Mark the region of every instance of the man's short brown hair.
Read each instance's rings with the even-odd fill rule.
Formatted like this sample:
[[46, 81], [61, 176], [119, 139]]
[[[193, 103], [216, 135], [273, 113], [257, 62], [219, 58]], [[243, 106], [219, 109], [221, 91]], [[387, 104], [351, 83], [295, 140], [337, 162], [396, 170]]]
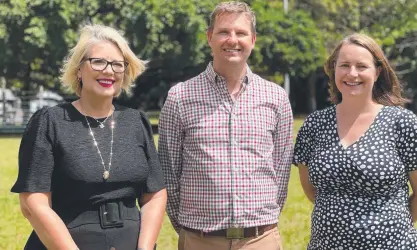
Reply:
[[255, 14], [252, 10], [246, 3], [242, 2], [235, 1], [231, 1], [229, 2], [223, 2], [218, 4], [213, 11], [210, 16], [210, 23], [208, 29], [211, 30], [213, 29], [215, 22], [217, 17], [220, 16], [225, 13], [237, 13], [246, 15], [251, 22], [252, 30], [253, 33], [256, 33], [256, 19]]

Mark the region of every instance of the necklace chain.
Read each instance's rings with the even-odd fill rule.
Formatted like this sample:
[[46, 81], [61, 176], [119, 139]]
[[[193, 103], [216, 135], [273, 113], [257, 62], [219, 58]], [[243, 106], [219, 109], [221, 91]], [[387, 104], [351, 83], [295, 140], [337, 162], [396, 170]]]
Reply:
[[109, 116], [108, 116], [102, 121], [104, 122], [101, 122], [97, 119], [93, 118], [99, 125], [100, 128], [104, 128], [106, 126], [104, 125], [107, 120]]
[[[114, 119], [114, 110], [113, 112], [110, 116], [112, 117], [111, 126], [111, 135], [110, 150], [108, 166], [106, 169], [106, 166], [97, 142], [89, 122], [87, 118], [88, 117], [84, 115], [86, 121], [89, 129], [89, 132], [93, 140], [93, 143], [97, 149], [97, 151], [101, 160], [101, 163], [103, 167], [103, 179], [105, 180], [109, 179], [112, 160], [113, 153], [114, 131], [115, 124]], [[103, 122], [103, 123], [107, 120], [108, 116]], [[95, 120], [97, 119], [92, 118]], [[101, 125], [100, 128], [102, 128]]]
[[[104, 122], [101, 122], [97, 119], [93, 117], [92, 118], [96, 121], [100, 128], [104, 128], [106, 126], [104, 125], [107, 120], [110, 116], [110, 114], [102, 121]], [[112, 107], [111, 111], [114, 111], [114, 107]]]

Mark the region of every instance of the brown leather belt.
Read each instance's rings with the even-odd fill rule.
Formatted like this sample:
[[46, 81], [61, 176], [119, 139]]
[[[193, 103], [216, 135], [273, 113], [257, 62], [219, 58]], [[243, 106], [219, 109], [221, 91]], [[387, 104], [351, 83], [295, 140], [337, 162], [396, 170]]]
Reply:
[[190, 228], [186, 227], [183, 227], [185, 230], [199, 234], [201, 236], [214, 236], [225, 237], [231, 239], [238, 239], [252, 237], [259, 236], [263, 235], [266, 231], [268, 231], [277, 227], [277, 224], [273, 224], [269, 225], [266, 225], [254, 227], [246, 228], [231, 228], [214, 231], [208, 232], [204, 232], [200, 230]]

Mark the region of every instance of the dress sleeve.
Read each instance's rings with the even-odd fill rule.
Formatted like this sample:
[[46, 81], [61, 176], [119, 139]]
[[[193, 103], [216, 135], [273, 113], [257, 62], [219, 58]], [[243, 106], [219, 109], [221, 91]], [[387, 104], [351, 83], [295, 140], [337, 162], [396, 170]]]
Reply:
[[307, 117], [299, 131], [297, 135], [296, 142], [294, 148], [293, 164], [297, 166], [298, 164], [302, 164], [306, 166], [308, 166], [309, 161], [311, 157], [311, 153], [313, 152], [314, 144], [314, 136], [313, 131], [314, 131], [313, 127], [314, 123], [313, 121], [314, 117], [314, 114], [312, 114]]
[[407, 172], [417, 170], [417, 139], [416, 141], [417, 135], [417, 116], [409, 110], [404, 109], [400, 118], [397, 123], [397, 147], [399, 155], [404, 165]]
[[143, 192], [148, 193], [153, 193], [165, 188], [165, 183], [159, 159], [153, 138], [153, 135], [150, 123], [148, 119], [144, 113], [140, 111], [141, 119], [142, 131], [144, 132], [145, 144], [145, 152], [147, 159], [149, 169], [149, 173], [146, 182], [144, 186]]
[[17, 180], [11, 191], [16, 193], [29, 192], [51, 192], [51, 180], [54, 167], [54, 155], [53, 151], [54, 139], [55, 138], [54, 133], [53, 122], [47, 108], [40, 109], [32, 116], [27, 125], [20, 144], [18, 159], [19, 171]]

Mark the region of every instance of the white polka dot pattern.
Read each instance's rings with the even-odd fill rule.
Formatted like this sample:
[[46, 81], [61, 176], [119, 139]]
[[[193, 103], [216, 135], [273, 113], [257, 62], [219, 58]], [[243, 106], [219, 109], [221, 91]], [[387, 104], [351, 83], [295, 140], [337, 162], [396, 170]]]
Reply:
[[336, 112], [336, 105], [323, 110], [315, 112], [306, 119], [298, 134], [295, 149], [293, 163], [306, 165], [309, 169], [309, 180], [317, 189], [315, 202], [312, 217], [312, 231], [308, 249], [313, 250], [335, 249], [374, 250], [378, 249], [382, 250], [417, 249], [417, 231], [414, 229], [408, 204], [408, 172], [417, 169], [417, 116], [408, 110], [398, 107], [384, 106], [375, 119], [368, 130], [354, 143], [347, 148], [343, 147], [337, 133]]

